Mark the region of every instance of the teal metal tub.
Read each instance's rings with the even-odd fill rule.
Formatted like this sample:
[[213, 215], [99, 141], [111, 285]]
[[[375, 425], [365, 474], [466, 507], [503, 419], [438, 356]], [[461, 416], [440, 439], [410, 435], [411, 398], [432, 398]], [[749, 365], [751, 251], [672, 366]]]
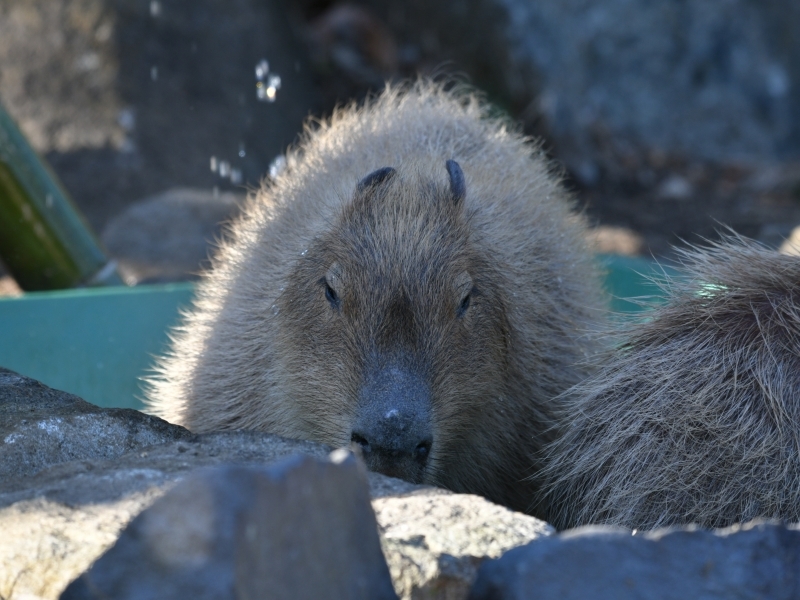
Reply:
[[[70, 392], [100, 406], [142, 408], [141, 378], [146, 375], [154, 357], [166, 349], [168, 329], [178, 321], [180, 307], [189, 306], [193, 289], [191, 283], [132, 287], [86, 288], [66, 291], [29, 293], [21, 297], [0, 300], [0, 365], [41, 381], [49, 386]], [[658, 294], [658, 289], [646, 278], [662, 271], [648, 260], [607, 256], [599, 258], [607, 268], [606, 285], [613, 296], [612, 310], [623, 312], [641, 311], [641, 306], [624, 299]]]

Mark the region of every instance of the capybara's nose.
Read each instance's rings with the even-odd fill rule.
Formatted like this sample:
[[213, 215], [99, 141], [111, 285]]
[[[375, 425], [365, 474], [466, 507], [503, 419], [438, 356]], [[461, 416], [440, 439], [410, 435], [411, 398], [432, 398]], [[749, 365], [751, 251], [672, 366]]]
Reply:
[[416, 483], [423, 482], [425, 469], [433, 444], [431, 421], [431, 398], [429, 389], [423, 378], [412, 371], [394, 364], [369, 372], [360, 394], [358, 411], [351, 435], [351, 442], [359, 448], [369, 469]]
[[369, 469], [381, 473], [416, 483], [422, 483], [424, 476], [424, 472], [432, 445], [432, 438], [429, 434], [421, 436], [413, 432], [409, 435], [405, 429], [395, 430], [390, 417], [386, 424], [370, 434], [362, 430], [354, 430], [351, 437], [351, 442], [358, 447]]

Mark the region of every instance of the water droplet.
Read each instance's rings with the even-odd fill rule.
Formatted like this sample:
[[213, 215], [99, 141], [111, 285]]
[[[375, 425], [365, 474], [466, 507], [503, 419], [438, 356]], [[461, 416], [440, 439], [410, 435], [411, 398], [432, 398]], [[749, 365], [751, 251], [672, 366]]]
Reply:
[[150, 5], [150, 13], [151, 17], [158, 17], [161, 13], [161, 3], [157, 0], [151, 0]]
[[240, 142], [238, 156], [243, 159], [246, 155], [245, 145], [244, 142]]
[[210, 161], [210, 170], [213, 172], [217, 172], [218, 166], [218, 162], [216, 156], [211, 156]]
[[309, 250], [305, 249], [299, 254], [302, 256], [306, 256], [308, 251]]
[[267, 59], [263, 59], [255, 66], [255, 76], [258, 81], [263, 81], [267, 75], [269, 71], [269, 65]]
[[242, 170], [233, 168], [230, 173], [230, 179], [233, 185], [237, 185], [241, 184], [242, 180]]
[[229, 177], [230, 173], [230, 164], [226, 161], [220, 161], [218, 171], [220, 177], [225, 178]]
[[157, 81], [158, 77], [158, 70], [157, 66], [152, 66], [150, 72], [151, 80], [153, 81]]
[[261, 101], [269, 102], [271, 103], [275, 101], [277, 95], [277, 91], [281, 88], [281, 79], [279, 75], [270, 75], [266, 83], [259, 80], [256, 85], [256, 90], [257, 98]]
[[271, 308], [271, 312], [273, 316], [277, 316], [279, 313], [279, 308], [275, 305], [273, 304]]
[[117, 121], [121, 128], [127, 132], [132, 131], [135, 126], [135, 115], [134, 111], [130, 108], [124, 108], [119, 111], [117, 117]]

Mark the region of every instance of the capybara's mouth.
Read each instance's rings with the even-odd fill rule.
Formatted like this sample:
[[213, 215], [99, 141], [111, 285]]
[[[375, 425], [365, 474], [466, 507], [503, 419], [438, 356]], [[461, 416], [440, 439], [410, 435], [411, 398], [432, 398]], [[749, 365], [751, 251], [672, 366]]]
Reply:
[[429, 437], [421, 441], [413, 448], [405, 449], [392, 449], [374, 445], [359, 434], [353, 433], [351, 440], [351, 445], [363, 458], [369, 470], [417, 484], [424, 483], [426, 468], [432, 445], [432, 441]]

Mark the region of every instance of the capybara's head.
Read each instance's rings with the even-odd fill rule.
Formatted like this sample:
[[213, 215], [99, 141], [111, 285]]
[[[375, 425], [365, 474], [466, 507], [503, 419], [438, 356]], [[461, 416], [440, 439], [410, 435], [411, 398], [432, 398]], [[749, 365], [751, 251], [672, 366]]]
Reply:
[[414, 482], [438, 482], [445, 478], [439, 472], [481, 429], [483, 405], [491, 398], [502, 395], [508, 367], [508, 329], [498, 272], [488, 256], [472, 247], [470, 215], [465, 207], [466, 183], [461, 167], [453, 160], [441, 163], [441, 176], [438, 180], [387, 166], [364, 176], [347, 200], [337, 222], [310, 244], [295, 268], [279, 301], [281, 351], [308, 435], [334, 445], [353, 444], [360, 447], [369, 468]]
[[473, 94], [423, 80], [409, 86], [389, 87], [380, 97], [336, 111], [331, 118], [307, 129], [298, 146], [287, 151], [286, 169], [247, 201], [198, 286], [192, 309], [174, 331], [171, 349], [158, 363], [148, 391], [150, 409], [160, 416], [201, 432], [251, 429], [338, 446], [355, 444], [373, 470], [460, 492], [480, 494], [518, 510], [538, 511], [540, 451], [557, 433], [560, 396], [589, 373], [600, 342], [594, 332], [605, 314], [599, 271], [585, 241], [586, 224], [542, 151]]

